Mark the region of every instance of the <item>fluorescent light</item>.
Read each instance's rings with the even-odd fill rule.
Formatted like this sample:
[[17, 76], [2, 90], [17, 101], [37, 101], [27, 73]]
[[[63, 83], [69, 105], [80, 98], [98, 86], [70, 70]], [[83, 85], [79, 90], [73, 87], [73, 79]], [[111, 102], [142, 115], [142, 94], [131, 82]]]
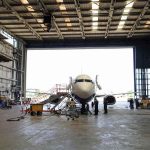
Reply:
[[43, 24], [41, 24], [42, 27], [47, 27]]
[[92, 26], [93, 31], [94, 30], [97, 30], [98, 28], [98, 26]]
[[66, 10], [66, 8], [64, 4], [61, 4], [59, 7], [60, 10]]
[[69, 18], [65, 18], [65, 22], [70, 22], [70, 19]]
[[93, 30], [97, 30], [98, 28], [98, 22], [92, 22], [92, 28]]
[[126, 7], [132, 8], [132, 7], [134, 3], [134, 2], [135, 1], [131, 2], [133, 0], [131, 0], [127, 3]]
[[121, 20], [127, 20], [128, 15], [127, 17], [127, 15], [123, 15], [121, 18]]
[[37, 22], [42, 23], [43, 23], [43, 19], [37, 19]]
[[93, 27], [94, 26], [98, 26], [98, 22], [92, 22]]
[[121, 21], [120, 20], [119, 25], [124, 25], [125, 23], [125, 21]]
[[150, 26], [148, 25], [144, 25], [144, 28], [148, 28]]
[[71, 23], [67, 23], [68, 28], [69, 27], [73, 25]]
[[98, 3], [99, 5], [99, 0], [91, 0], [92, 7], [92, 11], [91, 9], [93, 15], [92, 20], [93, 21], [92, 24], [92, 28], [93, 30], [97, 30], [98, 28], [98, 16], [94, 16], [95, 14], [98, 15], [99, 10], [99, 6]]
[[125, 23], [125, 21], [120, 21], [118, 27], [116, 28], [121, 29], [122, 29]]
[[[63, 12], [60, 13], [64, 14], [67, 14], [66, 7], [64, 4], [60, 4], [62, 5], [59, 5], [59, 9]], [[65, 20], [67, 27], [69, 27], [73, 25], [70, 23], [70, 19], [69, 18], [65, 18]], [[61, 3], [63, 3], [63, 0], [56, 0], [56, 2]]]
[[24, 4], [29, 4], [28, 0], [19, 0]]
[[[29, 11], [35, 11], [33, 7], [31, 5], [26, 7], [28, 10]], [[29, 4], [28, 0], [19, 0], [23, 3], [21, 4]]]
[[122, 29], [123, 27], [124, 26], [120, 25], [119, 24], [118, 29]]
[[98, 21], [98, 17], [92, 17], [93, 22], [94, 21]]
[[150, 24], [150, 21], [147, 21], [146, 24]]
[[33, 7], [31, 6], [29, 6], [27, 7], [28, 11], [35, 11]]
[[98, 14], [98, 10], [92, 10], [92, 14]]
[[127, 13], [128, 14], [130, 12], [131, 8], [125, 8], [123, 14]]
[[56, 0], [57, 3], [63, 3], [63, 0]]
[[134, 1], [130, 0], [129, 1], [128, 0], [124, 9], [123, 14], [121, 17], [121, 19], [117, 28], [119, 29], [123, 28], [124, 23], [125, 25], [125, 20], [127, 20], [129, 12], [130, 12], [132, 7], [133, 7]]
[[65, 22], [68, 22], [66, 23], [67, 27], [71, 27], [73, 25], [70, 23], [70, 19], [69, 18], [65, 18]]
[[100, 9], [99, 8], [98, 4], [92, 2], [92, 10], [96, 9]]
[[[37, 13], [32, 13], [33, 12], [35, 11], [33, 7], [30, 5], [25, 8], [29, 9], [27, 10], [30, 11], [32, 15], [35, 16], [37, 16]], [[23, 3], [21, 4], [29, 4], [28, 0], [19, 0]], [[36, 19], [38, 23], [43, 23], [43, 19]], [[40, 25], [43, 27], [45, 27], [45, 25], [43, 24]]]
[[116, 28], [121, 29], [122, 29], [125, 23], [125, 21], [120, 21], [118, 27]]
[[144, 28], [146, 28], [150, 27], [150, 21], [147, 21], [145, 25], [144, 24]]

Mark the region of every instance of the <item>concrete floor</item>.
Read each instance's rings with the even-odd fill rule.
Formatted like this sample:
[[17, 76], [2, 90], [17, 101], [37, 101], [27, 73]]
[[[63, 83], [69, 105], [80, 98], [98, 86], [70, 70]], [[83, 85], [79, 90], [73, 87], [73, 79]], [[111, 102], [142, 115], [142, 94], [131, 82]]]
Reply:
[[82, 116], [74, 121], [70, 120], [68, 122], [65, 116], [60, 116], [60, 117], [48, 114], [38, 117], [36, 116], [32, 117], [28, 115], [23, 119], [19, 121], [11, 122], [6, 121], [8, 118], [20, 116], [20, 112], [15, 105], [12, 110], [0, 110], [0, 150], [111, 150], [150, 150], [150, 110], [144, 110], [114, 109], [110, 109], [108, 114], [104, 115], [101, 111], [97, 117], [93, 116], [94, 115]]

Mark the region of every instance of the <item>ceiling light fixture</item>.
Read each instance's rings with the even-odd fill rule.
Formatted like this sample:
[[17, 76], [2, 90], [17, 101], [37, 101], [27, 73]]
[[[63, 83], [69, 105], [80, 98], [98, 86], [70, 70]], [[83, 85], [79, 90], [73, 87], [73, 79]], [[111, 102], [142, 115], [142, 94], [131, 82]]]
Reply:
[[[99, 5], [99, 0], [91, 0], [92, 8], [92, 10], [91, 11], [93, 16], [92, 17], [92, 30], [97, 30], [98, 28], [98, 19]], [[96, 15], [96, 16], [95, 17], [95, 15]]]
[[20, 0], [22, 4], [29, 4], [28, 0]]
[[56, 0], [57, 3], [63, 3], [63, 0]]
[[122, 15], [119, 23], [117, 29], [122, 29], [125, 23], [125, 20], [127, 20], [129, 12], [130, 12], [133, 6], [134, 2], [133, 0], [128, 0], [125, 7]]

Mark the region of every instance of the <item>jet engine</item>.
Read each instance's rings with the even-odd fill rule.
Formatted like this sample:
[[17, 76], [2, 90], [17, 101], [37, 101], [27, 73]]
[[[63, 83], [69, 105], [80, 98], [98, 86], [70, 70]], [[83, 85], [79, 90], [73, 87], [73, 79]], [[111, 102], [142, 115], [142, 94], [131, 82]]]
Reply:
[[116, 103], [116, 98], [112, 95], [106, 95], [104, 98], [104, 102], [107, 102], [108, 105], [112, 105]]

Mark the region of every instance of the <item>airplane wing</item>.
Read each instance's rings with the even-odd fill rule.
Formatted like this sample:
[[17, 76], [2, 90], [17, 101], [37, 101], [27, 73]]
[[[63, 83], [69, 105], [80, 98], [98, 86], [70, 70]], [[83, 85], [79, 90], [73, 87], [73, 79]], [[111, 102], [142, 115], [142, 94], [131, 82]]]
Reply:
[[137, 92], [126, 92], [124, 93], [120, 93], [108, 94], [104, 94], [100, 95], [102, 94], [98, 95], [95, 95], [95, 97], [104, 97], [108, 95], [112, 95], [113, 96], [118, 95], [122, 95], [133, 94]]

